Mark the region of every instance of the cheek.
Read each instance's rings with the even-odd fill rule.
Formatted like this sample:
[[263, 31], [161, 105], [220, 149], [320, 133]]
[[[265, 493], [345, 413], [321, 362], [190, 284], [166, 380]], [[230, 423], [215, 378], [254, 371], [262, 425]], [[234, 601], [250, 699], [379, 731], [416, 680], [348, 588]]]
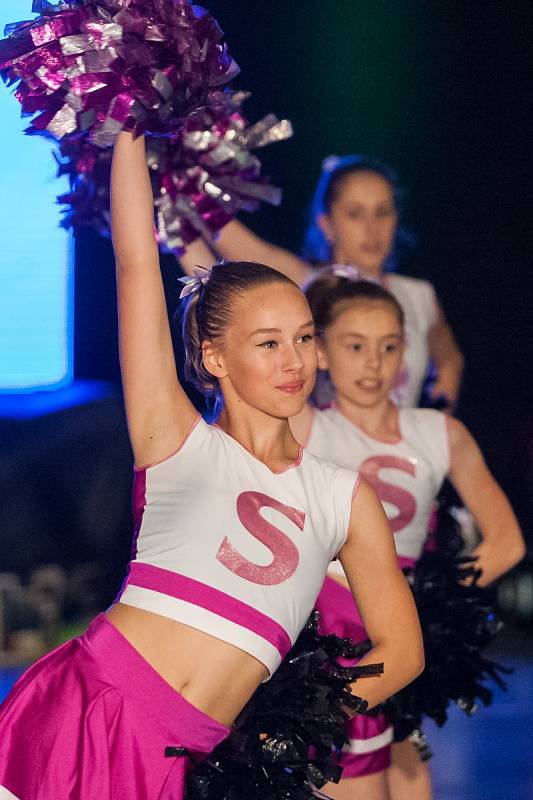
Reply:
[[331, 380], [336, 385], [341, 385], [345, 382], [352, 382], [354, 377], [358, 374], [359, 361], [358, 354], [344, 349], [336, 349], [329, 355], [329, 369]]

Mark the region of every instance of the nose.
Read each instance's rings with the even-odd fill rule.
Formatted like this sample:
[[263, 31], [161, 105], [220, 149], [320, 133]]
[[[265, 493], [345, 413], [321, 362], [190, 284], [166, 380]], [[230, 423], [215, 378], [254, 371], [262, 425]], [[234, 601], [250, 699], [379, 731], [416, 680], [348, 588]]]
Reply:
[[294, 345], [289, 345], [285, 350], [282, 368], [285, 371], [297, 372], [301, 370], [303, 366], [303, 361], [301, 355], [298, 350]]
[[381, 364], [381, 354], [379, 350], [375, 350], [369, 349], [367, 352], [366, 366], [369, 369], [376, 372], [379, 371]]

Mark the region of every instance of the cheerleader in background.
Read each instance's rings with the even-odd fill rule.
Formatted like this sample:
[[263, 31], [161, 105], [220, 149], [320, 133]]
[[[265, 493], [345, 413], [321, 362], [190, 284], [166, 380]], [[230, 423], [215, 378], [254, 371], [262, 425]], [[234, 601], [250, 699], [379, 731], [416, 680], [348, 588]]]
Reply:
[[[397, 238], [400, 206], [397, 180], [393, 171], [381, 162], [361, 156], [348, 156], [343, 158], [331, 157], [327, 159], [314, 196], [310, 225], [306, 238], [303, 259], [258, 237], [236, 219], [221, 229], [215, 244], [217, 252], [227, 259], [245, 259], [269, 264], [287, 275], [300, 285], [305, 285], [316, 273], [316, 264], [325, 263], [358, 267], [365, 276], [379, 281], [396, 297], [403, 309], [405, 317], [405, 337], [403, 369], [398, 371], [394, 396], [397, 404], [408, 407], [417, 405], [431, 358], [437, 371], [437, 378], [431, 390], [433, 399], [444, 398], [451, 410], [455, 406], [459, 393], [463, 368], [463, 359], [431, 284], [426, 281], [388, 272], [395, 242]], [[197, 260], [210, 260], [208, 255], [201, 256], [201, 247], [197, 245]]]
[[[433, 504], [444, 478], [449, 479], [471, 512], [483, 538], [473, 554], [481, 574], [479, 584], [488, 585], [516, 564], [526, 553], [521, 532], [507, 498], [491, 474], [478, 447], [468, 430], [456, 419], [430, 409], [400, 409], [388, 398], [401, 366], [405, 344], [404, 313], [396, 298], [377, 283], [347, 277], [345, 268], [326, 268], [307, 288], [306, 292], [319, 333], [319, 368], [328, 371], [337, 396], [330, 407], [319, 410], [308, 405], [290, 424], [297, 438], [312, 454], [360, 471], [374, 487], [385, 508], [393, 531], [398, 559], [402, 568], [414, 565], [424, 549]], [[342, 756], [343, 778], [338, 786], [329, 785], [325, 792], [343, 800], [426, 800], [432, 796], [429, 772], [409, 740], [391, 746], [392, 731], [384, 717], [359, 717], [348, 723], [349, 744]], [[336, 561], [329, 571], [318, 601], [324, 630], [362, 642], [367, 635], [341, 566]]]
[[219, 265], [200, 279], [189, 279], [184, 324], [188, 374], [202, 389], [223, 398], [224, 408], [216, 428], [202, 421], [177, 380], [153, 226], [153, 206], [143, 140], [121, 132], [115, 147], [112, 180], [112, 219], [117, 268], [121, 364], [129, 430], [135, 458], [135, 551], [119, 601], [93, 622], [86, 634], [65, 644], [35, 664], [17, 683], [0, 710], [0, 797], [20, 800], [47, 797], [105, 800], [134, 797], [167, 800], [183, 797], [186, 764], [204, 756], [229, 734], [229, 727], [256, 688], [274, 672], [311, 612], [330, 560], [339, 554], [375, 646], [365, 659], [385, 662], [384, 676], [365, 680], [365, 696], [371, 707], [413, 679], [423, 667], [423, 653], [416, 613], [407, 585], [397, 565], [387, 520], [372, 489], [353, 472], [326, 463], [301, 450], [290, 430], [288, 418], [299, 413], [314, 383], [316, 360], [314, 326], [305, 296], [287, 277], [265, 266], [241, 264]]

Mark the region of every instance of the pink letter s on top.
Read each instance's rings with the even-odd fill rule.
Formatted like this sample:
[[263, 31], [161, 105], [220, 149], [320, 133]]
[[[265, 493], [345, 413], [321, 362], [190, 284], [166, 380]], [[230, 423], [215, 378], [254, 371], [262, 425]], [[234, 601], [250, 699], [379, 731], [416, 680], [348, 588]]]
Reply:
[[277, 585], [290, 578], [295, 572], [299, 562], [299, 553], [297, 548], [285, 534], [262, 517], [260, 512], [263, 507], [270, 507], [279, 512], [296, 525], [299, 530], [303, 531], [305, 523], [305, 512], [295, 509], [259, 492], [249, 491], [240, 494], [237, 499], [237, 511], [240, 521], [252, 536], [266, 546], [272, 552], [273, 560], [269, 565], [258, 565], [242, 556], [233, 546], [227, 536], [222, 542], [217, 554], [217, 559], [232, 572], [253, 583], [264, 585]]

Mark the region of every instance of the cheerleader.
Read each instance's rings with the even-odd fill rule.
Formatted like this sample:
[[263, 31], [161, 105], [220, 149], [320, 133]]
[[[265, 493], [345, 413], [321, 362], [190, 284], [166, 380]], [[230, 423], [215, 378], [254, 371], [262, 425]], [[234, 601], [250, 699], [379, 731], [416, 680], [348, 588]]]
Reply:
[[152, 221], [152, 196], [142, 140], [121, 132], [115, 146], [112, 179], [112, 219], [117, 268], [121, 366], [129, 430], [136, 463], [134, 490], [135, 531], [133, 557], [117, 602], [93, 622], [86, 633], [47, 655], [21, 676], [0, 711], [0, 798], [23, 800], [42, 798], [174, 800], [181, 797], [187, 764], [203, 757], [228, 735], [230, 725], [261, 682], [269, 678], [291, 646], [312, 609], [330, 561], [339, 554], [374, 645], [366, 661], [384, 661], [384, 676], [366, 679], [364, 697], [372, 707], [413, 679], [423, 668], [423, 653], [416, 612], [406, 582], [397, 565], [387, 521], [372, 489], [352, 471], [320, 461], [298, 446], [287, 421], [300, 411], [314, 383], [316, 360], [314, 327], [306, 298], [288, 278], [266, 266], [229, 263], [185, 282], [186, 373], [205, 391], [225, 401], [216, 427], [202, 421], [177, 380]]
[[305, 285], [316, 273], [315, 265], [320, 262], [358, 267], [367, 277], [379, 280], [400, 302], [405, 314], [405, 340], [403, 369], [398, 373], [394, 396], [397, 404], [408, 407], [417, 405], [431, 357], [437, 371], [437, 378], [431, 390], [433, 398], [444, 398], [452, 409], [458, 398], [463, 368], [463, 359], [431, 284], [426, 281], [388, 272], [398, 231], [400, 204], [396, 176], [387, 166], [376, 160], [359, 156], [350, 156], [342, 158], [331, 157], [326, 160], [314, 197], [310, 224], [304, 248], [304, 259], [262, 240], [235, 219], [222, 228], [216, 242], [216, 250], [227, 259], [243, 258], [270, 264], [286, 274], [300, 285]]
[[[525, 551], [520, 529], [506, 496], [493, 478], [473, 437], [459, 421], [432, 409], [398, 409], [388, 397], [401, 365], [405, 343], [404, 313], [396, 298], [377, 283], [347, 277], [345, 268], [326, 268], [305, 290], [320, 334], [319, 343], [319, 368], [327, 370], [337, 394], [332, 405], [319, 411], [308, 406], [290, 423], [297, 439], [314, 455], [360, 471], [374, 487], [385, 508], [393, 532], [399, 564], [403, 567], [413, 566], [423, 551], [434, 501], [445, 477], [449, 479], [471, 512], [483, 538], [473, 554], [481, 572], [480, 585], [488, 585], [522, 559]], [[430, 775], [409, 740], [391, 746], [393, 732], [383, 715], [353, 719], [347, 724], [349, 743], [340, 759], [344, 769], [341, 783], [324, 790], [335, 798], [371, 800], [425, 800], [431, 797]], [[350, 592], [342, 566], [335, 562], [330, 569], [317, 603], [325, 631], [363, 641], [366, 637], [365, 628]]]

